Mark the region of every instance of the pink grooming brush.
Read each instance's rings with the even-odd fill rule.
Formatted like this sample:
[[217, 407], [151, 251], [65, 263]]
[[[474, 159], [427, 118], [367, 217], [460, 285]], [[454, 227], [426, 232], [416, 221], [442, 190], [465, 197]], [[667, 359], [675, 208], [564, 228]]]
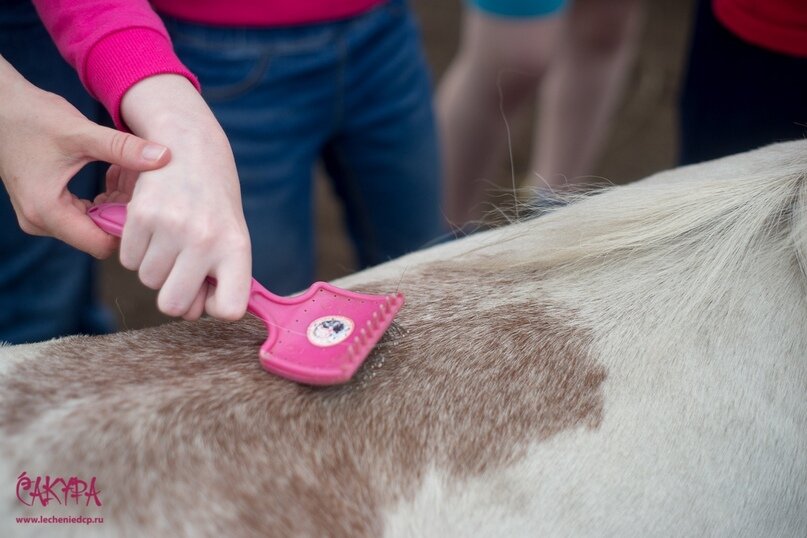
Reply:
[[[268, 371], [296, 382], [313, 385], [328, 385], [344, 383], [350, 379], [384, 333], [404, 303], [404, 296], [400, 293], [385, 295], [361, 294], [342, 289], [323, 282], [314, 283], [305, 293], [290, 297], [282, 297], [272, 294], [253, 278], [247, 311], [264, 321], [269, 335], [259, 351], [260, 363]], [[91, 207], [87, 213], [99, 227], [112, 235], [121, 236], [126, 217], [126, 204], [108, 203]], [[215, 280], [208, 277], [208, 282], [215, 285]]]

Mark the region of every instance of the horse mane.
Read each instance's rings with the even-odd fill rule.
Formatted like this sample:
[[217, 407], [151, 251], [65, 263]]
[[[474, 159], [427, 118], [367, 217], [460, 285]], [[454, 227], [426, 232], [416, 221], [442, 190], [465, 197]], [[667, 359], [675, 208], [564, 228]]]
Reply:
[[571, 286], [582, 279], [630, 279], [637, 288], [658, 285], [685, 290], [689, 313], [697, 311], [696, 306], [729, 289], [761, 257], [786, 257], [796, 265], [801, 278], [807, 283], [807, 154], [802, 140], [771, 146], [745, 154], [740, 161], [737, 156], [660, 173], [631, 185], [607, 188], [593, 194], [573, 196], [569, 205], [534, 219], [492, 232], [490, 237], [459, 256], [483, 250], [495, 244], [502, 248], [511, 245], [508, 255], [487, 256], [481, 265], [493, 270], [539, 272], [545, 282], [556, 288]]

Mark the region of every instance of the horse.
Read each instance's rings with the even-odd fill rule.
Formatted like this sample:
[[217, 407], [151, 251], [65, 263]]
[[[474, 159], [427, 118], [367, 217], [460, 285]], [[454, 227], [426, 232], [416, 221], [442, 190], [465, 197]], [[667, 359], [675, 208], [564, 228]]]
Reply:
[[76, 336], [0, 350], [0, 535], [163, 536], [703, 536], [806, 536], [807, 524], [807, 141], [794, 141], [660, 173], [630, 185], [610, 188], [540, 216], [428, 248], [338, 280], [335, 284], [371, 294], [401, 289], [408, 302], [352, 381], [335, 387], [307, 387], [271, 375], [260, 368], [257, 352], [267, 333], [259, 320], [181, 322], [105, 336]]

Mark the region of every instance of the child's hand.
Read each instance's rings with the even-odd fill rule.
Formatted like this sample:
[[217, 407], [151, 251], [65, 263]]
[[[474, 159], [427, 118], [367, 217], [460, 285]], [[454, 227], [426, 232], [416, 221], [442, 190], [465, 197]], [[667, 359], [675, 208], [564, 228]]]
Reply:
[[128, 204], [134, 191], [134, 187], [139, 176], [139, 172], [137, 171], [122, 168], [117, 165], [113, 165], [108, 168], [105, 178], [105, 191], [97, 195], [93, 203], [96, 205], [104, 203], [121, 203]]
[[116, 247], [116, 240], [99, 229], [85, 213], [90, 202], [78, 198], [67, 190], [67, 184], [84, 165], [95, 160], [110, 162], [135, 170], [153, 170], [166, 164], [171, 159], [166, 146], [150, 143], [133, 135], [99, 126], [89, 120], [61, 97], [41, 90], [30, 84], [0, 57], [0, 176], [8, 192], [21, 228], [28, 234], [55, 237], [98, 258], [108, 257]]
[[[135, 184], [130, 173], [112, 170], [107, 177], [111, 200], [123, 200], [134, 185], [127, 211], [127, 222], [121, 241], [120, 259], [124, 266], [139, 273], [140, 280], [148, 287], [159, 290], [157, 307], [166, 314], [195, 320], [206, 310], [210, 315], [223, 319], [238, 319], [245, 313], [250, 286], [251, 260], [250, 242], [241, 204], [239, 183], [231, 149], [224, 133], [200, 95], [186, 78], [176, 75], [157, 75], [139, 82], [126, 92], [121, 105], [122, 117], [134, 133], [152, 138], [172, 149], [172, 162], [162, 169], [139, 174]], [[217, 287], [208, 287], [205, 281], [207, 275], [217, 278]]]

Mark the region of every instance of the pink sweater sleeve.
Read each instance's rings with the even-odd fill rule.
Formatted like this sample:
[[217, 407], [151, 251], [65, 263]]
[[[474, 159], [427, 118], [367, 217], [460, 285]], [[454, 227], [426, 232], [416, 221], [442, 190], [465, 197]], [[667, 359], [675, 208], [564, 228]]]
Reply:
[[186, 76], [199, 90], [198, 80], [176, 57], [166, 30], [158, 16], [150, 7], [147, 0], [33, 0], [41, 18], [63, 56], [76, 69], [83, 84], [108, 110], [118, 127], [123, 127], [120, 111], [121, 100], [126, 91], [137, 82], [152, 75], [170, 73]]

